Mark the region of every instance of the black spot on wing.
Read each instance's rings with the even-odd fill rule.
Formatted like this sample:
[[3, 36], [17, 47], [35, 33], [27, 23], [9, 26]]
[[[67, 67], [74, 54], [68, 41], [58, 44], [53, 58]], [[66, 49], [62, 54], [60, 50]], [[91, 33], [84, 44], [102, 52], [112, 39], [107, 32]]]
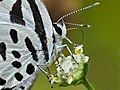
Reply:
[[52, 51], [51, 56], [55, 54], [55, 45], [56, 41], [54, 33], [53, 32], [52, 38], [53, 36], [53, 47]]
[[7, 81], [1, 78], [0, 79], [0, 85], [5, 85], [6, 82]]
[[19, 87], [23, 90], [26, 88], [23, 86]]
[[26, 71], [29, 75], [33, 74], [33, 73], [35, 70], [34, 66], [30, 63], [31, 64], [28, 64]]
[[23, 76], [18, 72], [14, 74], [15, 77], [17, 81], [21, 81], [23, 78]]
[[22, 66], [20, 62], [16, 61], [13, 61], [12, 63], [13, 67], [17, 68], [18, 69]]
[[4, 42], [1, 42], [0, 45], [0, 53], [4, 61], [6, 60], [6, 46]]
[[30, 39], [27, 37], [25, 40], [26, 46], [31, 53], [31, 54], [33, 58], [34, 61], [35, 59], [36, 63], [38, 61], [38, 57], [37, 56], [36, 51]]
[[53, 38], [53, 44], [56, 43], [54, 32], [52, 36]]
[[35, 0], [27, 0], [30, 5], [32, 13], [33, 13], [33, 15], [35, 23], [35, 32], [37, 33], [42, 45], [42, 49], [44, 53], [45, 59], [47, 62], [49, 59], [48, 51], [47, 44], [47, 40], [45, 31], [44, 27], [40, 13], [37, 6], [35, 2]]
[[[9, 12], [10, 14], [10, 19], [12, 23], [17, 23], [18, 24], [25, 25], [25, 21], [23, 20], [23, 16], [22, 12], [21, 8], [22, 10], [21, 4], [21, 0], [16, 0], [16, 1], [13, 6], [11, 11]], [[9, 2], [8, 1], [8, 3], [9, 3]]]
[[0, 90], [14, 90], [11, 88], [3, 88]]
[[10, 31], [10, 35], [13, 42], [14, 43], [16, 44], [18, 42], [18, 38], [17, 31], [15, 29], [11, 29]]
[[4, 0], [0, 0], [0, 2], [2, 1]]
[[15, 58], [20, 58], [21, 56], [21, 54], [17, 51], [12, 51], [12, 55], [13, 54]]

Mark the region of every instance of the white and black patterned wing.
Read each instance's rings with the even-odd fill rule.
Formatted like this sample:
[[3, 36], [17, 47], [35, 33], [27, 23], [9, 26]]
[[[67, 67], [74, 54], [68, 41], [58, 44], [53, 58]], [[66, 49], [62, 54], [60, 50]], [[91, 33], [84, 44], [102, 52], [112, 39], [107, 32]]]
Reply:
[[3, 90], [18, 90], [22, 89], [26, 90], [27, 89], [32, 85], [32, 80], [33, 82], [35, 78], [38, 71], [37, 64], [43, 64], [50, 61], [48, 60], [50, 60], [53, 47], [53, 37], [52, 39], [53, 34], [53, 30], [52, 23], [50, 19], [49, 15], [42, 1], [43, 0], [1, 0], [0, 3], [0, 89]]
[[[23, 34], [28, 32], [21, 31], [23, 30], [29, 30], [27, 29], [26, 29], [21, 26], [20, 27], [12, 25], [8, 27], [9, 26], [3, 25], [1, 27], [0, 33], [4, 35], [5, 36], [0, 37], [1, 38], [0, 41], [1, 42], [0, 45], [1, 52], [0, 53], [1, 54], [0, 61], [0, 81], [1, 81], [0, 85], [2, 89], [3, 87], [5, 88], [1, 90], [4, 90], [6, 88], [13, 88], [14, 86], [17, 87], [17, 85], [21, 84], [28, 81], [26, 81], [29, 77], [33, 78], [36, 73], [37, 69], [36, 64], [35, 64], [38, 60], [37, 54], [36, 52], [37, 46], [38, 45], [34, 46], [35, 42], [31, 42], [36, 38], [30, 38], [30, 35]], [[5, 31], [8, 30], [11, 32]], [[34, 32], [33, 35], [35, 36]], [[40, 47], [41, 46], [37, 47], [40, 48]], [[40, 59], [43, 60], [43, 58]], [[37, 38], [36, 40], [38, 41]], [[30, 81], [29, 84], [31, 83]], [[12, 29], [10, 30], [8, 29]], [[20, 31], [22, 32], [19, 32]]]

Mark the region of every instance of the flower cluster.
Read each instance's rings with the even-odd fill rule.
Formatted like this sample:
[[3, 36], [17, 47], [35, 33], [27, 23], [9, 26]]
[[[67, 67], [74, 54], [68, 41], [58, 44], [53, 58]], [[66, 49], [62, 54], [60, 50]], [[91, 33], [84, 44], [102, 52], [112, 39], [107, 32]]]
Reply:
[[70, 55], [66, 57], [66, 56], [63, 55], [65, 54], [61, 54], [61, 56], [57, 59], [59, 60], [55, 62], [56, 66], [56, 74], [54, 75], [52, 74], [50, 78], [51, 84], [53, 85], [55, 83], [59, 84], [61, 86], [76, 85], [82, 84], [81, 83], [85, 80], [83, 80], [85, 77], [87, 73], [87, 69], [88, 63], [87, 64], [89, 57], [84, 55], [83, 52], [83, 45], [79, 45], [74, 48], [75, 52], [72, 56]]

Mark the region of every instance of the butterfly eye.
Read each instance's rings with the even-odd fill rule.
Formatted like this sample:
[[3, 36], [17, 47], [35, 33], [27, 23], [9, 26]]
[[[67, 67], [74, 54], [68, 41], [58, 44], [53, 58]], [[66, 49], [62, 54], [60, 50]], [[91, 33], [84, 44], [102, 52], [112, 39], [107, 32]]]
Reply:
[[59, 24], [53, 24], [54, 27], [56, 32], [61, 36], [62, 36], [62, 26], [61, 28]]

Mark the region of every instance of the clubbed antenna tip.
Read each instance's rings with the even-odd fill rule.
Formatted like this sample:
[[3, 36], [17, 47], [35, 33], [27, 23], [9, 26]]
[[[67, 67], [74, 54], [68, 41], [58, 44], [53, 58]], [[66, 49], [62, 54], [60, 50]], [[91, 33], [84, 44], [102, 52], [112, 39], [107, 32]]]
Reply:
[[99, 5], [101, 3], [97, 2], [93, 5]]

